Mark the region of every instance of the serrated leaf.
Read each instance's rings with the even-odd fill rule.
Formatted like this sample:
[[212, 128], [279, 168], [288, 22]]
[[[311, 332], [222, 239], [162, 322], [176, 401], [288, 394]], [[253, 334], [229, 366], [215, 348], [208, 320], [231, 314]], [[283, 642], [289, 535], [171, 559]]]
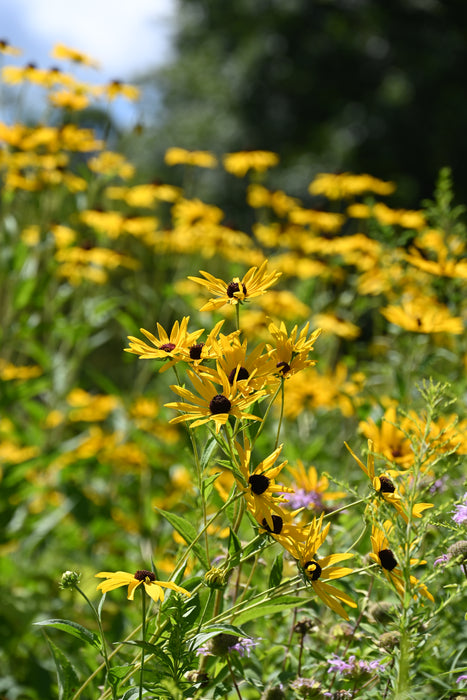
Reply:
[[294, 596], [283, 596], [276, 599], [268, 600], [264, 601], [245, 610], [239, 613], [234, 616], [235, 622], [239, 625], [244, 624], [249, 621], [281, 612], [285, 610], [303, 606], [308, 602], [306, 599]]
[[59, 695], [59, 700], [71, 700], [80, 686], [80, 683], [76, 672], [72, 665], [62, 651], [45, 635], [53, 656], [57, 672]]
[[[157, 508], [157, 511], [162, 514], [162, 515], [183, 538], [190, 545], [198, 536], [196, 529], [187, 520], [180, 516], [170, 512]], [[206, 554], [202, 546], [197, 541], [192, 548], [195, 554], [205, 569], [208, 570], [210, 567]]]
[[61, 619], [51, 619], [33, 623], [34, 625], [39, 626], [53, 627], [54, 628], [60, 629], [85, 642], [93, 646], [99, 650], [101, 649], [101, 643], [98, 635], [75, 622]]
[[268, 589], [274, 588], [279, 585], [282, 579], [283, 569], [283, 554], [281, 551], [276, 557], [271, 568], [268, 583]]

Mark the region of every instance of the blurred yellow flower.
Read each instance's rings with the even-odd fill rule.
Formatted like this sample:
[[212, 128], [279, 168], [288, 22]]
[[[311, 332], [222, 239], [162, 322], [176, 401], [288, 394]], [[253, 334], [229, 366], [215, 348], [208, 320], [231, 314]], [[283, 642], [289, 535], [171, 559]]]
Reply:
[[446, 333], [461, 334], [463, 331], [463, 323], [462, 318], [451, 316], [449, 309], [430, 297], [423, 297], [419, 296], [402, 302], [400, 306], [395, 305], [391, 305], [380, 310], [386, 319], [391, 323], [409, 331], [428, 334], [446, 332]]
[[171, 166], [179, 164], [183, 164], [207, 168], [215, 168], [218, 164], [217, 158], [210, 151], [191, 151], [181, 148], [174, 147], [167, 149], [164, 160], [166, 164]]
[[223, 159], [224, 168], [228, 172], [238, 177], [244, 177], [250, 168], [256, 172], [263, 172], [270, 168], [276, 166], [279, 162], [279, 156], [273, 152], [257, 150], [259, 151], [243, 151], [234, 153], [226, 154]]
[[96, 68], [99, 66], [98, 62], [86, 54], [76, 49], [67, 46], [62, 43], [56, 43], [51, 52], [51, 57], [61, 60], [67, 60], [74, 63]]

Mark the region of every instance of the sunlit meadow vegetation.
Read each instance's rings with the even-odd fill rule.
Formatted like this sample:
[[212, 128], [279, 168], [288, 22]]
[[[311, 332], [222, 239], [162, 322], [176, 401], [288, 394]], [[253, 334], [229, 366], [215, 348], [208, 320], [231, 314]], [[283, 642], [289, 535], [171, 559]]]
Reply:
[[[463, 207], [454, 206], [450, 170], [441, 171], [432, 200], [401, 211], [389, 203], [397, 185], [365, 174], [323, 174], [304, 184], [302, 199], [268, 187], [269, 172], [280, 167], [280, 154], [256, 151], [225, 154], [169, 148], [165, 160], [174, 172], [173, 182], [144, 182], [135, 166], [107, 145], [104, 134], [83, 125], [85, 110], [100, 100], [137, 99], [137, 89], [119, 83], [98, 87], [75, 80], [72, 65], [92, 64], [91, 59], [67, 47], [54, 47], [63, 70], [7, 65], [14, 48], [2, 41], [4, 96], [39, 85], [47, 102], [42, 120], [1, 122], [0, 374], [1, 548], [1, 696], [10, 700], [152, 698], [450, 698], [467, 696], [467, 641], [465, 610], [467, 571], [466, 396], [466, 230]], [[215, 202], [201, 201], [196, 189], [217, 169], [244, 183], [244, 210], [254, 222], [250, 230], [235, 230]]]

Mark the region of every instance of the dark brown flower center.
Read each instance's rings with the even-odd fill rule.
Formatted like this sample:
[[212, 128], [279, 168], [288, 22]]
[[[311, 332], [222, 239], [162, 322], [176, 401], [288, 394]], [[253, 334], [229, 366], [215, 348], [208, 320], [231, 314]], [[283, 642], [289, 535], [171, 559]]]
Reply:
[[256, 495], [260, 495], [264, 493], [268, 489], [270, 482], [269, 478], [263, 474], [254, 474], [249, 477], [249, 482], [252, 492]]
[[148, 578], [151, 582], [156, 580], [156, 577], [154, 573], [150, 571], [146, 570], [139, 570], [134, 574], [134, 578], [139, 581], [144, 581]]
[[278, 363], [277, 362], [276, 366], [279, 370], [279, 372], [283, 374], [283, 375], [290, 371], [290, 365], [284, 361], [282, 361]]
[[229, 399], [221, 394], [219, 394], [214, 396], [210, 402], [209, 407], [211, 414], [216, 415], [218, 414], [229, 413], [231, 408], [231, 403]]
[[314, 581], [320, 578], [322, 571], [321, 567], [314, 559], [305, 563], [303, 567], [307, 577], [311, 580]]
[[385, 549], [378, 552], [378, 556], [380, 560], [381, 566], [388, 571], [392, 571], [397, 565], [397, 561], [393, 553], [390, 549]]
[[393, 483], [390, 478], [385, 476], [384, 476], [379, 477], [379, 478], [381, 486], [380, 487], [380, 492], [383, 493], [394, 493], [395, 491], [395, 487]]
[[241, 380], [246, 379], [250, 376], [248, 370], [244, 367], [240, 367], [238, 370], [238, 375], [237, 372], [237, 368], [233, 369], [230, 373], [228, 377], [229, 382], [232, 386], [234, 380], [236, 376], [237, 381]]
[[[239, 283], [233, 281], [228, 284], [227, 289], [227, 295], [229, 298], [233, 298], [236, 293], [240, 292], [240, 287]], [[242, 290], [244, 295], [246, 296], [247, 292], [245, 285], [242, 285]]]
[[273, 528], [270, 527], [265, 517], [262, 521], [262, 526], [269, 532], [274, 534], [278, 534], [282, 531], [283, 525], [283, 520], [281, 516], [272, 513]]
[[168, 353], [175, 349], [176, 345], [173, 343], [169, 342], [162, 345], [161, 345], [159, 349], [164, 351]]
[[194, 360], [197, 360], [201, 358], [202, 348], [204, 347], [204, 343], [200, 343], [198, 344], [194, 344], [194, 345], [190, 347], [189, 352], [190, 358]]

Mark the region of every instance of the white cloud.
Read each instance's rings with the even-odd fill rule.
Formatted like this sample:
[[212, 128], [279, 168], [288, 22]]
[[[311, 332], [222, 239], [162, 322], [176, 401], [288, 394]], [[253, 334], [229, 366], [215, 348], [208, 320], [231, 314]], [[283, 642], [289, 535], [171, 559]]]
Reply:
[[102, 72], [112, 78], [124, 80], [130, 79], [134, 74], [161, 63], [168, 57], [170, 50], [171, 23], [175, 11], [174, 0], [91, 0], [79, 0], [75, 2], [64, 0], [16, 0], [14, 5], [23, 25], [30, 35], [40, 37], [42, 44], [47, 43], [50, 51], [55, 43], [60, 42], [89, 54], [101, 64]]

